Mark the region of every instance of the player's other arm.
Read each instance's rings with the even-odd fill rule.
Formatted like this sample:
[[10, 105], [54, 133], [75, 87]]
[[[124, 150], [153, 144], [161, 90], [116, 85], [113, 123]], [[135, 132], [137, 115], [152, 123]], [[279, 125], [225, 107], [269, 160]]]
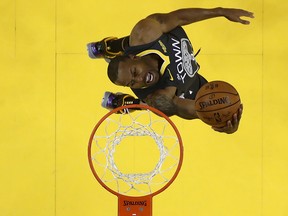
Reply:
[[201, 21], [208, 19], [219, 17], [224, 17], [231, 21], [240, 23], [245, 24], [249, 24], [249, 21], [241, 18], [241, 17], [245, 17], [254, 18], [253, 13], [242, 9], [226, 8], [217, 7], [217, 8], [208, 9], [200, 8], [189, 8], [176, 10], [169, 13], [164, 14], [159, 13], [153, 14], [147, 17], [148, 18], [153, 19], [158, 21], [163, 32], [168, 32], [178, 26], [182, 26]]
[[248, 20], [242, 19], [242, 17], [253, 18], [253, 13], [242, 9], [226, 8], [217, 7], [217, 8], [208, 9], [200, 8], [189, 8], [176, 10], [169, 13], [157, 13], [149, 15], [148, 17], [139, 21], [132, 30], [130, 36], [130, 45], [139, 45], [150, 42], [158, 38], [164, 33], [168, 32], [178, 26], [182, 26], [208, 19], [219, 17], [224, 17], [231, 21], [246, 24], [250, 23]]

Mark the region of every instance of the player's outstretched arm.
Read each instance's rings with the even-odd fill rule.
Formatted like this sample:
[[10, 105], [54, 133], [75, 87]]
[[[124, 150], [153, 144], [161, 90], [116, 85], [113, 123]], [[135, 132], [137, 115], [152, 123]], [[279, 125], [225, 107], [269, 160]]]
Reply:
[[149, 15], [148, 17], [139, 21], [132, 30], [130, 36], [130, 45], [139, 45], [151, 42], [159, 37], [164, 33], [168, 32], [178, 26], [182, 26], [201, 21], [213, 18], [220, 17], [224, 17], [231, 21], [240, 23], [245, 24], [249, 24], [250, 22], [244, 18], [252, 18], [254, 17], [253, 13], [242, 9], [228, 8], [224, 8], [218, 7], [210, 9], [198, 8], [189, 8], [176, 10], [169, 13], [157, 13]]
[[201, 21], [208, 19], [219, 17], [224, 17], [231, 21], [240, 23], [247, 24], [251, 23], [247, 20], [241, 18], [254, 18], [253, 13], [242, 9], [228, 8], [224, 8], [218, 7], [216, 8], [209, 9], [199, 8], [189, 8], [176, 10], [166, 14], [160, 13], [153, 14], [147, 17], [158, 21], [162, 28], [163, 32], [167, 32], [173, 29], [178, 26], [182, 26]]

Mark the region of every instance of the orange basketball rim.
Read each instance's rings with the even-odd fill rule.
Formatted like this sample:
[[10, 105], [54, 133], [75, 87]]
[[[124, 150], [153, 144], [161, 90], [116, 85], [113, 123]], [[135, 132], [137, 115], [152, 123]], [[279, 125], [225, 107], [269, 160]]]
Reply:
[[89, 165], [97, 181], [108, 191], [118, 197], [118, 216], [152, 216], [152, 198], [169, 187], [176, 178], [181, 168], [183, 160], [183, 149], [182, 140], [179, 132], [175, 125], [170, 118], [160, 111], [152, 107], [144, 105], [128, 105], [114, 109], [101, 118], [94, 128], [89, 139], [88, 152]]

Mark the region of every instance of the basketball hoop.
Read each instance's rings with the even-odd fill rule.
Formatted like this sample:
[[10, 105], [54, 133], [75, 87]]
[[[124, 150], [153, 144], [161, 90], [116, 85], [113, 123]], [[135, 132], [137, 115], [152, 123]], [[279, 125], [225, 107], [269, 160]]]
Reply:
[[[88, 157], [90, 167], [96, 179], [105, 189], [118, 197], [118, 216], [152, 216], [152, 198], [169, 187], [176, 178], [181, 168], [183, 157], [183, 149], [182, 140], [179, 132], [175, 125], [170, 118], [158, 110], [152, 107], [144, 105], [127, 105], [115, 109], [106, 114], [96, 125], [91, 134], [88, 147]], [[141, 109], [141, 111], [132, 112], [133, 109]], [[123, 114], [115, 114], [121, 112]]]

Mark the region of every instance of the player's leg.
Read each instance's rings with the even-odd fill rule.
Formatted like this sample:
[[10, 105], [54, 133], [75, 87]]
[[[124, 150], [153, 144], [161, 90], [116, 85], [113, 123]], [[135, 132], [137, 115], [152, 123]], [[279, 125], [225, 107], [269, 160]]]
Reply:
[[109, 92], [105, 92], [102, 101], [101, 106], [109, 110], [116, 109], [114, 108], [120, 107], [126, 105], [138, 104], [142, 103], [142, 104], [144, 103], [140, 101], [140, 99], [134, 97], [128, 94], [123, 93], [119, 92], [115, 94], [116, 93]]

